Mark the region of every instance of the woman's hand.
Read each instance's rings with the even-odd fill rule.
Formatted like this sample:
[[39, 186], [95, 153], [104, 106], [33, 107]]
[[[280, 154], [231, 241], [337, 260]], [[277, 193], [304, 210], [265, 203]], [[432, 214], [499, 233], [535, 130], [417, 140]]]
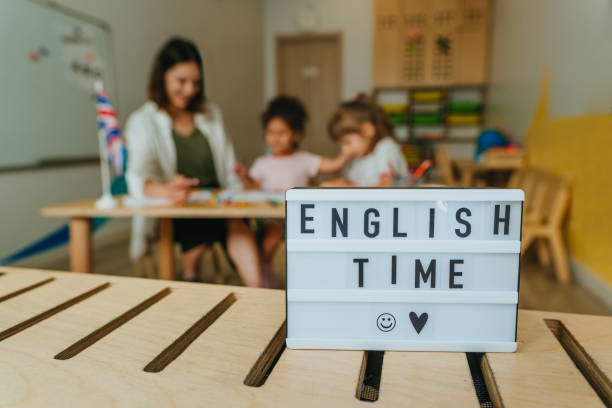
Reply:
[[182, 204], [187, 201], [191, 188], [197, 186], [198, 182], [198, 178], [187, 178], [182, 175], [176, 175], [172, 181], [166, 185], [166, 197], [172, 200], [176, 204]]
[[189, 189], [198, 185], [199, 182], [197, 178], [188, 178], [178, 173], [168, 185], [171, 186], [179, 188], [187, 188]]
[[144, 195], [151, 197], [167, 198], [171, 200], [176, 204], [181, 204], [185, 202], [189, 195], [191, 188], [197, 186], [199, 180], [195, 178], [187, 178], [181, 175], [177, 175], [170, 183], [162, 183], [150, 180], [146, 180], [144, 187]]

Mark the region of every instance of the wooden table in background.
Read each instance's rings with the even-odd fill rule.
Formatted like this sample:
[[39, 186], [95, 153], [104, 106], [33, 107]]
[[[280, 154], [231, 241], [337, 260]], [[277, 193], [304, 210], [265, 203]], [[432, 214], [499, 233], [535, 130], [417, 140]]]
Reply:
[[601, 407], [612, 404], [612, 317], [521, 311], [518, 318], [518, 349], [516, 353], [504, 353], [384, 352], [382, 362], [374, 374], [381, 378], [379, 386], [367, 390], [376, 401], [374, 406], [355, 397], [363, 394], [365, 353], [361, 351], [284, 350], [285, 328], [285, 295], [284, 291], [97, 275], [89, 275], [0, 267], [0, 406], [23, 407], [105, 406], [122, 407], [319, 407], [479, 407], [477, 393], [490, 396], [494, 407]]
[[523, 163], [511, 163], [503, 162], [499, 163], [491, 162], [485, 162], [479, 163], [469, 159], [454, 159], [453, 162], [457, 167], [461, 174], [461, 187], [473, 187], [473, 181], [476, 174], [480, 173], [496, 171], [511, 171], [516, 170], [522, 167]]
[[91, 272], [92, 266], [92, 237], [91, 230], [93, 218], [101, 217], [118, 218], [130, 218], [134, 216], [142, 216], [159, 219], [159, 274], [161, 279], [174, 279], [173, 232], [172, 218], [284, 218], [285, 214], [284, 206], [264, 203], [237, 205], [198, 203], [190, 203], [179, 206], [124, 207], [121, 203], [117, 208], [106, 210], [95, 209], [93, 200], [47, 206], [42, 208], [41, 212], [44, 217], [64, 217], [69, 218], [70, 243], [69, 247], [70, 257], [70, 269], [74, 272]]

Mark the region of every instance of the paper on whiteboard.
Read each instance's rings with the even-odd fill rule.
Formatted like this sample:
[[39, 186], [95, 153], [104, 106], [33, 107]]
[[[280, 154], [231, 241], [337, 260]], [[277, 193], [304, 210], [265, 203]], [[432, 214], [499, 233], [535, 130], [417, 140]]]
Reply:
[[73, 25], [57, 25], [59, 44], [64, 56], [64, 68], [66, 77], [82, 90], [93, 91], [93, 81], [102, 76], [102, 72], [103, 62], [95, 46], [93, 33], [88, 29], [76, 24]]

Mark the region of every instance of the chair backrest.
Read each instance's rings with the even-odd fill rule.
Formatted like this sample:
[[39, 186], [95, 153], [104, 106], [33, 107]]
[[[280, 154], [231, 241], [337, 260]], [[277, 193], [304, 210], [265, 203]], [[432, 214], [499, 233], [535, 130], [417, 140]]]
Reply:
[[445, 146], [437, 146], [435, 149], [435, 157], [436, 165], [438, 169], [441, 179], [442, 183], [450, 187], [454, 187], [458, 185], [458, 183], [454, 176], [452, 164], [448, 150]]
[[556, 226], [561, 227], [570, 204], [570, 199], [569, 182], [564, 178], [553, 175], [547, 175], [549, 185], [545, 196], [543, 200], [543, 214], [541, 219], [543, 223], [552, 226]]
[[567, 180], [547, 172], [529, 168], [524, 168], [514, 173], [511, 177], [508, 184], [508, 188], [522, 188], [525, 194], [524, 211], [524, 220], [541, 224], [558, 225], [562, 223], [570, 202], [569, 187]]
[[543, 222], [546, 217], [548, 203], [548, 199], [550, 196], [550, 192], [552, 188], [550, 175], [542, 171], [536, 170], [534, 173], [534, 180], [531, 194], [530, 207], [530, 220], [540, 223]]
[[512, 173], [508, 181], [508, 183], [506, 187], [509, 189], [516, 189], [521, 188], [522, 184], [523, 181], [527, 174], [527, 169], [525, 168], [520, 168]]
[[538, 173], [536, 170], [529, 168], [523, 168], [516, 171], [512, 174], [507, 186], [507, 188], [519, 188], [523, 190], [525, 195], [525, 199], [523, 207], [525, 214], [530, 214], [533, 212], [535, 191], [538, 180]]

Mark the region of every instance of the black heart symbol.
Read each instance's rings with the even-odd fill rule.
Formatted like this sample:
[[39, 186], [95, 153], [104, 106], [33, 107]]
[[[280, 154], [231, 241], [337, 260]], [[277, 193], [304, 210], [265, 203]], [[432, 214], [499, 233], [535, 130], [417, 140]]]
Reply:
[[409, 316], [414, 328], [419, 335], [428, 320], [428, 315], [427, 313], [423, 313], [419, 316], [414, 312], [410, 312]]

